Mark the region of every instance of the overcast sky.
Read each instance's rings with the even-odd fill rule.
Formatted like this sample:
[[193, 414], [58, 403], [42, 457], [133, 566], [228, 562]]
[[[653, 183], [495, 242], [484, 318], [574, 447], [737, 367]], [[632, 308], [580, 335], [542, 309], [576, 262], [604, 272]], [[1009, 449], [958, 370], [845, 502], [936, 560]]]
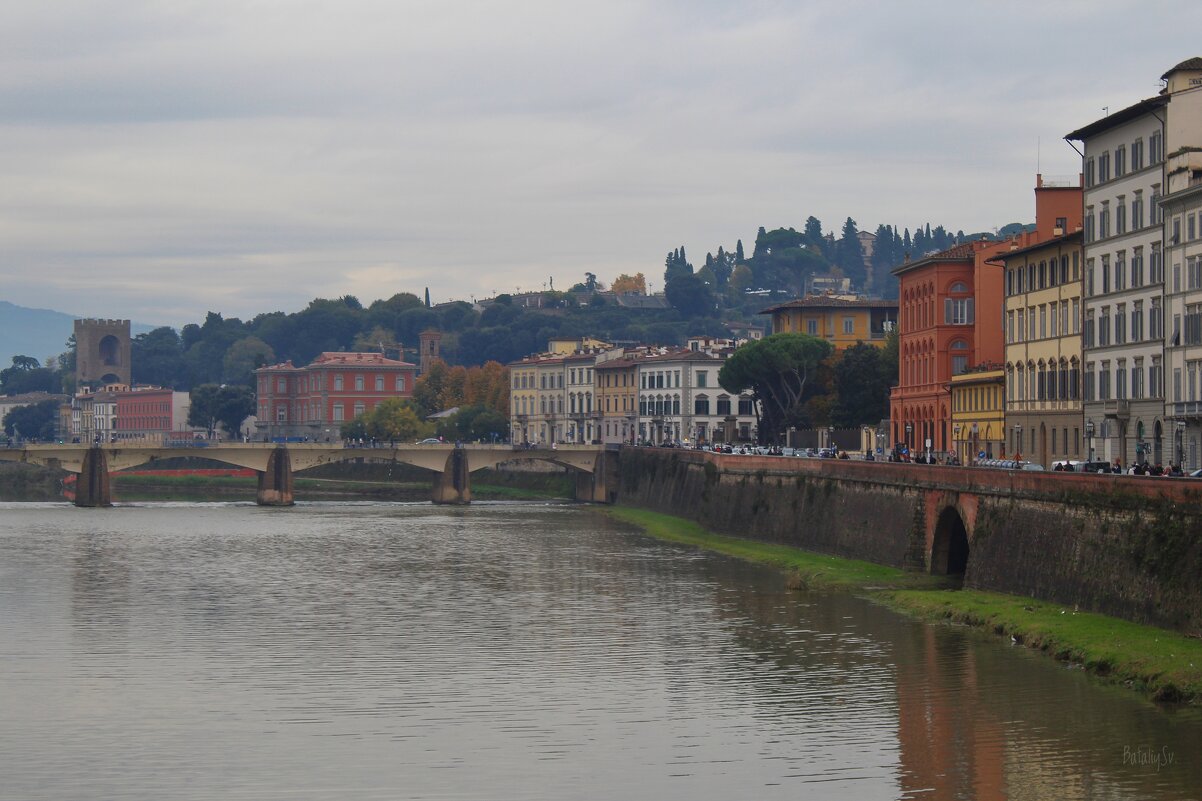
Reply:
[[801, 226], [811, 213], [836, 231], [849, 215], [864, 229], [930, 222], [969, 232], [1032, 219], [1034, 174], [1076, 174], [1080, 163], [1063, 134], [1157, 91], [1164, 70], [1195, 54], [1202, 6], [1186, 2], [712, 2], [705, 0], [648, 2], [339, 0], [335, 2], [188, 0], [51, 0], [5, 4], [0, 26], [0, 300], [75, 313], [181, 326], [213, 310], [230, 317], [302, 309], [311, 298], [355, 294], [362, 302], [429, 287], [434, 301], [573, 284], [591, 270], [605, 283], [621, 272], [643, 271], [658, 290], [666, 251], [683, 244], [698, 267], [707, 252], [742, 239], [749, 252], [758, 227]]

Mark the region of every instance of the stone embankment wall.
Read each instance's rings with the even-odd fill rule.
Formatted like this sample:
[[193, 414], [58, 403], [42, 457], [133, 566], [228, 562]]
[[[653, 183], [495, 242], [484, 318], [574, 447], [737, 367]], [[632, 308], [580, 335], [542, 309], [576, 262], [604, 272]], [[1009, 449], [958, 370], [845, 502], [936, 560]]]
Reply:
[[621, 452], [619, 502], [692, 519], [717, 532], [911, 569], [928, 570], [939, 561], [931, 553], [962, 523], [970, 547], [964, 586], [1032, 597], [1195, 634], [1202, 634], [1202, 480], [1126, 477], [721, 455], [668, 449], [626, 448]]

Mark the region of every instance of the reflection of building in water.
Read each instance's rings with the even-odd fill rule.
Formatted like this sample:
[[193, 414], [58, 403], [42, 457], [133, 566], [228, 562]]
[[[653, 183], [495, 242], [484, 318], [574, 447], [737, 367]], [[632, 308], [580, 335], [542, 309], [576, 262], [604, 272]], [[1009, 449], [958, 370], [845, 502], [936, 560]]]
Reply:
[[899, 670], [897, 675], [900, 778], [905, 798], [914, 795], [933, 800], [971, 798], [981, 801], [1001, 801], [1008, 798], [1004, 773], [1004, 729], [980, 710], [963, 702], [979, 694], [977, 671], [973, 653], [963, 637], [945, 637], [941, 643], [938, 630], [930, 626], [917, 627], [913, 638], [898, 638], [899, 649], [915, 643], [918, 653], [902, 655], [899, 651], [897, 664], [909, 666]]

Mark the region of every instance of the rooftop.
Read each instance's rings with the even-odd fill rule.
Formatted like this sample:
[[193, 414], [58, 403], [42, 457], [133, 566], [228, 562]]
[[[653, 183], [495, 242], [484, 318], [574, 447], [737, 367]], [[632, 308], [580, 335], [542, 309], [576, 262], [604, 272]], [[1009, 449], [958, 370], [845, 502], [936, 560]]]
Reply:
[[768, 314], [787, 309], [807, 308], [822, 309], [829, 308], [852, 309], [871, 309], [875, 308], [890, 309], [898, 309], [898, 300], [858, 298], [850, 298], [845, 296], [811, 295], [791, 300], [762, 310], [758, 314]]

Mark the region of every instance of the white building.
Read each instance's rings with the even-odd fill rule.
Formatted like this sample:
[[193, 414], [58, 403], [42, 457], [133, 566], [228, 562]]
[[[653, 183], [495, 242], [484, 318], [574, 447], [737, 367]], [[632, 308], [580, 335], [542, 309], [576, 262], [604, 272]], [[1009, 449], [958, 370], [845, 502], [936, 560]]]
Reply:
[[755, 439], [757, 420], [752, 396], [727, 393], [718, 383], [718, 375], [725, 358], [700, 351], [680, 349], [647, 356], [638, 362], [638, 438], [641, 443], [686, 442], [751, 441]]
[[1195, 58], [1177, 65], [1163, 76], [1170, 101], [1166, 109], [1164, 182], [1165, 192], [1161, 202], [1164, 220], [1164, 246], [1166, 268], [1165, 305], [1168, 324], [1165, 339], [1167, 440], [1164, 456], [1166, 462], [1183, 462], [1188, 469], [1202, 467], [1199, 444], [1202, 439], [1202, 149], [1202, 62], [1202, 58]]
[[1065, 136], [1083, 144], [1084, 188], [1084, 244], [1083, 407], [1086, 437], [1090, 439], [1097, 459], [1160, 462], [1164, 443], [1164, 276], [1160, 206], [1163, 185], [1164, 133], [1163, 118], [1171, 96], [1162, 93], [1107, 116]]

